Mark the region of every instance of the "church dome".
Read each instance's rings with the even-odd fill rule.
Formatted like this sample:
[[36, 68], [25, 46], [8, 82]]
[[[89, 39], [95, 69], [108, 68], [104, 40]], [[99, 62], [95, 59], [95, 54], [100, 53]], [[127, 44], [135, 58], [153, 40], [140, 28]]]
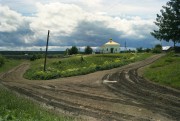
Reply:
[[118, 43], [111, 40], [113, 39], [110, 39], [109, 42], [108, 42], [103, 45], [121, 45]]

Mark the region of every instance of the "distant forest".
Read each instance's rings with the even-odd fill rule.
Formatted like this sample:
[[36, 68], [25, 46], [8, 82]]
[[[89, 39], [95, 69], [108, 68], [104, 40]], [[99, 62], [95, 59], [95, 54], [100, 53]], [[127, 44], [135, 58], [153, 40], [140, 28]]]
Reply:
[[[0, 55], [2, 55], [7, 58], [12, 59], [30, 59], [35, 55], [42, 57], [40, 58], [44, 57], [44, 53], [46, 52], [43, 51], [0, 51]], [[48, 51], [48, 53], [47, 57], [50, 58], [56, 58], [63, 57], [64, 53], [64, 51]]]
[[[0, 51], [0, 54], [3, 55], [29, 55], [38, 54], [42, 54], [46, 52], [42, 51]], [[51, 54], [49, 55], [54, 54], [62, 54], [65, 52], [63, 51], [48, 51], [48, 54]]]

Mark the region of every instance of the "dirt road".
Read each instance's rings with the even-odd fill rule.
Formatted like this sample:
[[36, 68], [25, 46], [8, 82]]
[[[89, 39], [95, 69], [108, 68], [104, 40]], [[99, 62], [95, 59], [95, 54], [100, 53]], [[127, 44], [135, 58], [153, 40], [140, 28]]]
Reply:
[[155, 55], [143, 61], [138, 62], [118, 68], [110, 70], [102, 71], [97, 72], [86, 75], [58, 79], [45, 81], [41, 80], [27, 80], [23, 78], [23, 74], [29, 67], [29, 63], [24, 63], [8, 72], [4, 74], [0, 75], [0, 83], [13, 90], [19, 93], [27, 96], [38, 101], [47, 106], [51, 106], [54, 110], [62, 112], [67, 114], [71, 114], [76, 116], [80, 116], [84, 119], [91, 121], [180, 121], [180, 91], [155, 84], [143, 78], [138, 75], [138, 69], [149, 64], [153, 62], [163, 55]]

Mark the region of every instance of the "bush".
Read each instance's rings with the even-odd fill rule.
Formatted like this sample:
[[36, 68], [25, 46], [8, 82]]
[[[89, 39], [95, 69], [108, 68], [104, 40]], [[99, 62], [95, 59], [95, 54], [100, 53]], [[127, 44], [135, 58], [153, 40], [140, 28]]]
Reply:
[[138, 53], [139, 53], [143, 52], [143, 48], [141, 47], [137, 48], [136, 49]]
[[162, 51], [163, 50], [159, 48], [155, 48], [151, 51], [154, 53], [161, 53]]
[[180, 47], [177, 47], [177, 45], [174, 49], [176, 53], [180, 53]]
[[150, 51], [151, 53], [151, 49], [147, 48], [146, 50], [145, 48], [145, 52], [149, 53]]
[[31, 58], [30, 59], [31, 61], [35, 61], [34, 60], [42, 58], [42, 55], [40, 54], [33, 54]]
[[5, 59], [1, 54], [0, 57], [0, 67], [5, 64]]
[[152, 52], [155, 53], [161, 53], [162, 51], [162, 46], [159, 44], [155, 45], [155, 46]]

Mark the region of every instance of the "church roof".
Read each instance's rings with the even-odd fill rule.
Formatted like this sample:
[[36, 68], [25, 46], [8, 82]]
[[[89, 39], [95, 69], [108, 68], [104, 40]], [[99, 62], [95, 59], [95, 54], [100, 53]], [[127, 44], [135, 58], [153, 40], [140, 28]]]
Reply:
[[110, 39], [109, 42], [108, 42], [103, 45], [121, 45], [118, 43], [111, 40], [113, 39]]

